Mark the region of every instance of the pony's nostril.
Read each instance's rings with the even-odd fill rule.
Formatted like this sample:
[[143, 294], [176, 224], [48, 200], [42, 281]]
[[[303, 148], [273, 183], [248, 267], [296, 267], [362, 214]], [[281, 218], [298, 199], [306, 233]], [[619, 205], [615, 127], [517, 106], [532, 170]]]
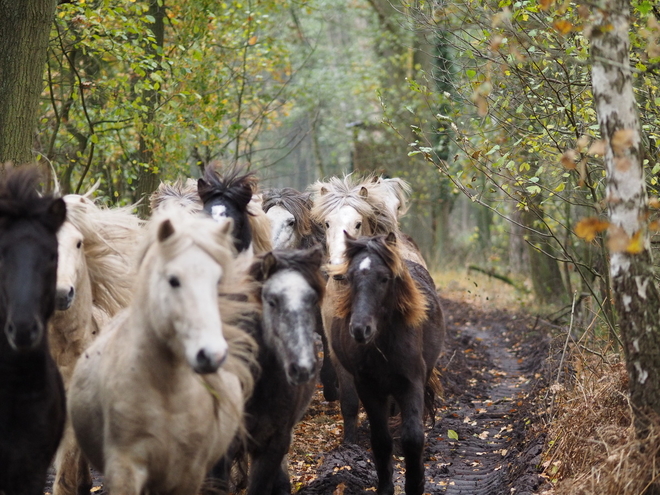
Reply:
[[72, 300], [75, 294], [75, 288], [72, 286], [69, 291], [68, 293], [68, 297]]
[[223, 364], [227, 357], [227, 353], [219, 354], [221, 353], [209, 353], [204, 348], [198, 351], [196, 358], [196, 362], [195, 371], [202, 374], [215, 372]]
[[301, 369], [296, 363], [291, 363], [289, 366], [289, 376], [295, 379], [298, 379]]

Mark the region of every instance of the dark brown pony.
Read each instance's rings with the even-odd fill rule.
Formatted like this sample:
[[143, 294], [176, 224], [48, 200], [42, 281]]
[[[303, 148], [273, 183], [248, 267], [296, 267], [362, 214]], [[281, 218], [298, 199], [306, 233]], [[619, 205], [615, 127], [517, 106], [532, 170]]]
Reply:
[[50, 354], [46, 332], [48, 321], [55, 309], [57, 258], [57, 242], [56, 233], [66, 218], [66, 205], [62, 199], [37, 194], [38, 174], [34, 168], [23, 168], [8, 172], [0, 184], [0, 328], [0, 452], [0, 494], [42, 495], [48, 467], [61, 439], [65, 421], [65, 398], [62, 379]]
[[341, 386], [342, 413], [344, 417], [345, 441], [355, 441], [359, 399], [365, 407], [371, 427], [371, 441], [378, 477], [378, 494], [394, 494], [392, 478], [392, 439], [388, 426], [388, 401], [391, 396], [400, 408], [402, 421], [401, 442], [406, 468], [405, 494], [420, 495], [424, 492], [424, 468], [422, 456], [424, 446], [423, 415], [426, 396], [428, 407], [432, 404], [433, 395], [428, 385], [443, 345], [445, 332], [444, 318], [432, 278], [422, 266], [402, 258], [398, 250], [396, 236], [392, 234], [386, 236], [365, 237], [355, 240], [347, 236], [346, 263], [336, 274], [345, 277], [340, 283], [337, 301], [337, 316], [333, 321], [329, 337], [334, 354], [343, 367], [352, 377], [355, 388]]

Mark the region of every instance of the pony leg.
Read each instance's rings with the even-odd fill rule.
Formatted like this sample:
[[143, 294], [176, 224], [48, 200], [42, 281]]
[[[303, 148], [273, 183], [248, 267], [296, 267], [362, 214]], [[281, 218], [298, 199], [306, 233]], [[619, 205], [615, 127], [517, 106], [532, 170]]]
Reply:
[[141, 495], [147, 480], [148, 475], [146, 467], [137, 465], [128, 458], [118, 459], [116, 455], [113, 459], [108, 459], [106, 466], [105, 477], [107, 492], [112, 495]]
[[77, 495], [88, 495], [93, 487], [93, 482], [89, 464], [82, 454], [82, 453], [78, 447], [78, 478]]
[[323, 388], [323, 394], [326, 401], [333, 401], [338, 400], [339, 394], [337, 376], [330, 354], [330, 346], [323, 327], [323, 321], [320, 309], [317, 313], [317, 333], [319, 333], [321, 337], [323, 350], [323, 360], [320, 372], [320, 378]]
[[396, 398], [401, 410], [402, 423], [401, 430], [401, 443], [404, 456], [406, 469], [405, 490], [406, 495], [422, 495], [424, 491], [424, 474], [423, 453], [425, 437], [423, 429], [424, 391], [422, 386], [414, 386]]
[[389, 431], [388, 420], [389, 414], [387, 397], [373, 392], [371, 384], [358, 384], [358, 391], [369, 420], [371, 445], [374, 457], [378, 479], [378, 486], [377, 493], [380, 495], [390, 495], [394, 494], [394, 485], [392, 481], [393, 470], [392, 461], [393, 442], [392, 437]]
[[287, 474], [283, 472], [282, 465], [284, 458], [288, 451], [291, 440], [291, 435], [287, 431], [286, 439], [283, 435], [273, 439], [258, 453], [252, 455], [249, 476], [249, 483], [247, 495], [289, 495], [291, 492], [291, 485]]
[[78, 473], [79, 469], [78, 464], [81, 455], [80, 450], [77, 444], [71, 423], [67, 420], [63, 437], [56, 454], [54, 463], [56, 472], [56, 476], [53, 488], [53, 495], [76, 495], [78, 483]]
[[357, 420], [360, 400], [357, 393], [352, 375], [347, 371], [339, 363], [335, 361], [335, 367], [339, 384], [340, 404], [341, 411], [344, 424], [344, 437], [343, 442], [353, 444], [357, 443]]

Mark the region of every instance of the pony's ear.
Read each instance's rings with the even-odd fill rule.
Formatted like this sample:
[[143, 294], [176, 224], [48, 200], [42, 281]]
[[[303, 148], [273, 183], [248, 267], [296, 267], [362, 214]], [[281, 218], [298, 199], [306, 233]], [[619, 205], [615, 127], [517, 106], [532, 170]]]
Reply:
[[323, 249], [321, 245], [318, 244], [307, 250], [307, 254], [311, 262], [316, 266], [320, 267], [323, 262], [324, 252], [323, 254]]
[[371, 180], [372, 183], [378, 183], [380, 181], [381, 177], [379, 176], [373, 176]]
[[199, 178], [197, 182], [197, 186], [198, 194], [202, 195], [201, 194], [206, 191], [211, 187], [203, 178]]
[[395, 246], [397, 242], [396, 235], [394, 232], [390, 232], [385, 239], [386, 243], [393, 246], [394, 244]]
[[367, 198], [368, 196], [368, 190], [366, 187], [362, 186], [359, 192], [359, 195], [364, 198]]
[[264, 256], [253, 263], [250, 269], [250, 276], [257, 281], [261, 282], [268, 278], [277, 264], [277, 260], [275, 256], [272, 252], [267, 252]]
[[47, 213], [47, 227], [55, 233], [59, 229], [66, 219], [66, 205], [65, 201], [61, 198], [55, 198], [52, 202], [48, 208]]
[[329, 192], [327, 188], [325, 187], [321, 187], [320, 191], [320, 195], [322, 196], [328, 193]]
[[173, 226], [170, 220], [166, 219], [166, 220], [162, 221], [158, 228], [157, 236], [158, 242], [163, 242], [172, 235], [173, 235], [175, 231]]

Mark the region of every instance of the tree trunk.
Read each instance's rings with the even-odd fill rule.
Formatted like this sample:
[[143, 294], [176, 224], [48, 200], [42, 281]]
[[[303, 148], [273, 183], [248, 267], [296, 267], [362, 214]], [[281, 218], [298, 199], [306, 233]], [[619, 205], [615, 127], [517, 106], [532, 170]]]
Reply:
[[20, 2], [13, 0], [0, 0], [0, 164], [10, 161], [21, 164], [33, 161], [32, 146], [38, 114], [39, 99], [43, 86], [43, 78], [50, 30], [54, 15], [56, 4], [55, 0], [24, 0]]
[[648, 204], [644, 178], [640, 130], [633, 90], [629, 56], [629, 0], [606, 0], [604, 9], [601, 13], [600, 25], [592, 26], [592, 81], [594, 98], [602, 137], [605, 142], [605, 162], [607, 178], [606, 198], [610, 219], [609, 237], [610, 267], [616, 309], [619, 314], [620, 329], [625, 353], [632, 403], [635, 414], [635, 425], [640, 438], [646, 435], [650, 422], [660, 414], [660, 319], [658, 315], [660, 308], [660, 296], [653, 278], [649, 241], [646, 223]]
[[[149, 204], [148, 197], [157, 188], [159, 180], [158, 168], [154, 165], [154, 152], [153, 147], [156, 141], [157, 131], [152, 127], [159, 101], [159, 89], [149, 89], [144, 91], [143, 96], [144, 104], [148, 109], [143, 118], [139, 139], [136, 199], [142, 201], [138, 207], [138, 214], [145, 219], [149, 213]], [[148, 41], [148, 47], [147, 51], [152, 53], [155, 63], [155, 69], [147, 72], [145, 79], [149, 82], [152, 73], [160, 70], [160, 64], [162, 60], [162, 51], [164, 44], [164, 32], [165, 4], [156, 0], [150, 0], [149, 14], [155, 19], [151, 27], [155, 40], [155, 45]]]

